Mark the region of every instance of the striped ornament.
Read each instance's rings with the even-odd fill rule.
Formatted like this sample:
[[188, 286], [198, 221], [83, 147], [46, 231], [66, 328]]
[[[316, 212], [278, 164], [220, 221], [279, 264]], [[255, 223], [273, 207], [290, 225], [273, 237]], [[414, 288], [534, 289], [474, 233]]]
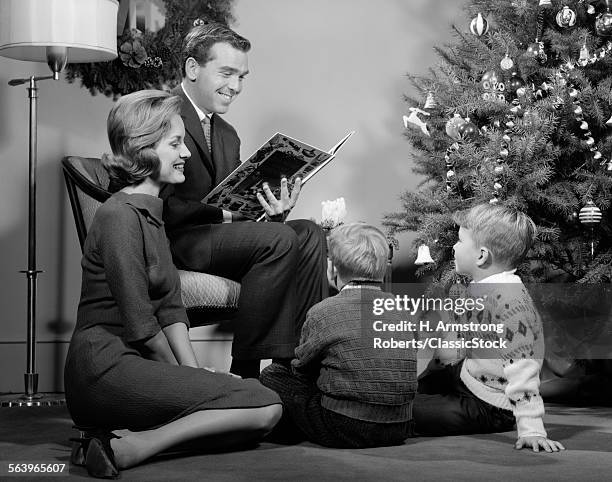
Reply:
[[481, 13], [478, 13], [476, 18], [472, 19], [470, 26], [470, 30], [473, 34], [477, 36], [481, 36], [487, 33], [489, 28], [488, 21], [483, 17]]
[[581, 209], [579, 213], [579, 217], [580, 223], [589, 226], [593, 226], [598, 224], [601, 222], [602, 216], [601, 210], [591, 201], [588, 201], [586, 205]]

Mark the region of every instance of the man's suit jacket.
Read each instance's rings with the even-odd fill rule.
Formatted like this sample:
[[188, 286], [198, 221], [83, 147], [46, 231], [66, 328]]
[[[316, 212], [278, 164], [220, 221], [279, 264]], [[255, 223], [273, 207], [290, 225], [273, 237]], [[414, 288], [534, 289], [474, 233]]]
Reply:
[[223, 217], [222, 210], [216, 207], [203, 204], [200, 201], [220, 182], [240, 164], [240, 140], [234, 128], [217, 114], [213, 114], [211, 118], [211, 140], [213, 155], [210, 154], [204, 135], [203, 129], [195, 110], [180, 85], [171, 92], [181, 97], [183, 101], [181, 113], [185, 128], [185, 143], [192, 155], [186, 163], [184, 173], [186, 179], [184, 183], [164, 186], [161, 196], [164, 200], [164, 219], [167, 229], [171, 230], [187, 226], [222, 222]]

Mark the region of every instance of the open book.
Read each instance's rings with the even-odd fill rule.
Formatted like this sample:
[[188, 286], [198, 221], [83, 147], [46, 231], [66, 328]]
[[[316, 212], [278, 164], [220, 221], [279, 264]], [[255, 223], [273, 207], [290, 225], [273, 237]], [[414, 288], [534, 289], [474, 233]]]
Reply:
[[231, 173], [208, 194], [201, 202], [213, 205], [228, 211], [239, 213], [249, 219], [256, 220], [262, 219], [265, 213], [256, 196], [258, 191], [263, 193], [262, 187], [264, 182], [268, 183], [270, 188], [276, 197], [280, 199], [280, 182], [282, 175], [287, 178], [290, 189], [295, 179], [300, 177], [303, 185], [332, 160], [343, 145], [355, 132], [351, 131], [330, 150], [326, 152], [280, 133], [276, 133], [259, 149]]

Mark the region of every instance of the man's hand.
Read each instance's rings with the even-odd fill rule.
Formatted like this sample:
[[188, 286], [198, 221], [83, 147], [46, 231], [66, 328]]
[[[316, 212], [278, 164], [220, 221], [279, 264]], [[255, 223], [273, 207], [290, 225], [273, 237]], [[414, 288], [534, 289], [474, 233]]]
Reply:
[[263, 183], [263, 188], [266, 198], [260, 193], [257, 193], [257, 198], [264, 209], [267, 217], [274, 220], [275, 217], [284, 220], [295, 205], [298, 199], [301, 187], [301, 179], [297, 177], [290, 195], [288, 191], [288, 182], [286, 177], [281, 177], [281, 193], [280, 200], [275, 197], [267, 183]]
[[525, 436], [518, 439], [515, 445], [515, 449], [520, 449], [524, 448], [531, 447], [534, 452], [539, 452], [540, 447], [544, 449], [547, 452], [557, 452], [561, 450], [565, 450], [564, 446], [560, 443], [540, 436]]

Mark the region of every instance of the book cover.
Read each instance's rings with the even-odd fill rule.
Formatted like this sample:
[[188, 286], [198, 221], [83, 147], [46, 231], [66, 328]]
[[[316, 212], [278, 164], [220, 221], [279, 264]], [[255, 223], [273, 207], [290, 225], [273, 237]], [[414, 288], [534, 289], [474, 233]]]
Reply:
[[256, 196], [257, 192], [262, 192], [263, 185], [266, 181], [276, 197], [280, 198], [280, 180], [283, 176], [287, 177], [290, 189], [295, 179], [300, 177], [303, 185], [333, 159], [338, 151], [347, 140], [353, 135], [354, 130], [337, 143], [331, 150], [327, 152], [280, 133], [276, 133], [266, 143], [215, 187], [201, 202], [213, 205], [225, 210], [241, 214], [245, 217], [252, 220], [261, 220], [265, 213]]

